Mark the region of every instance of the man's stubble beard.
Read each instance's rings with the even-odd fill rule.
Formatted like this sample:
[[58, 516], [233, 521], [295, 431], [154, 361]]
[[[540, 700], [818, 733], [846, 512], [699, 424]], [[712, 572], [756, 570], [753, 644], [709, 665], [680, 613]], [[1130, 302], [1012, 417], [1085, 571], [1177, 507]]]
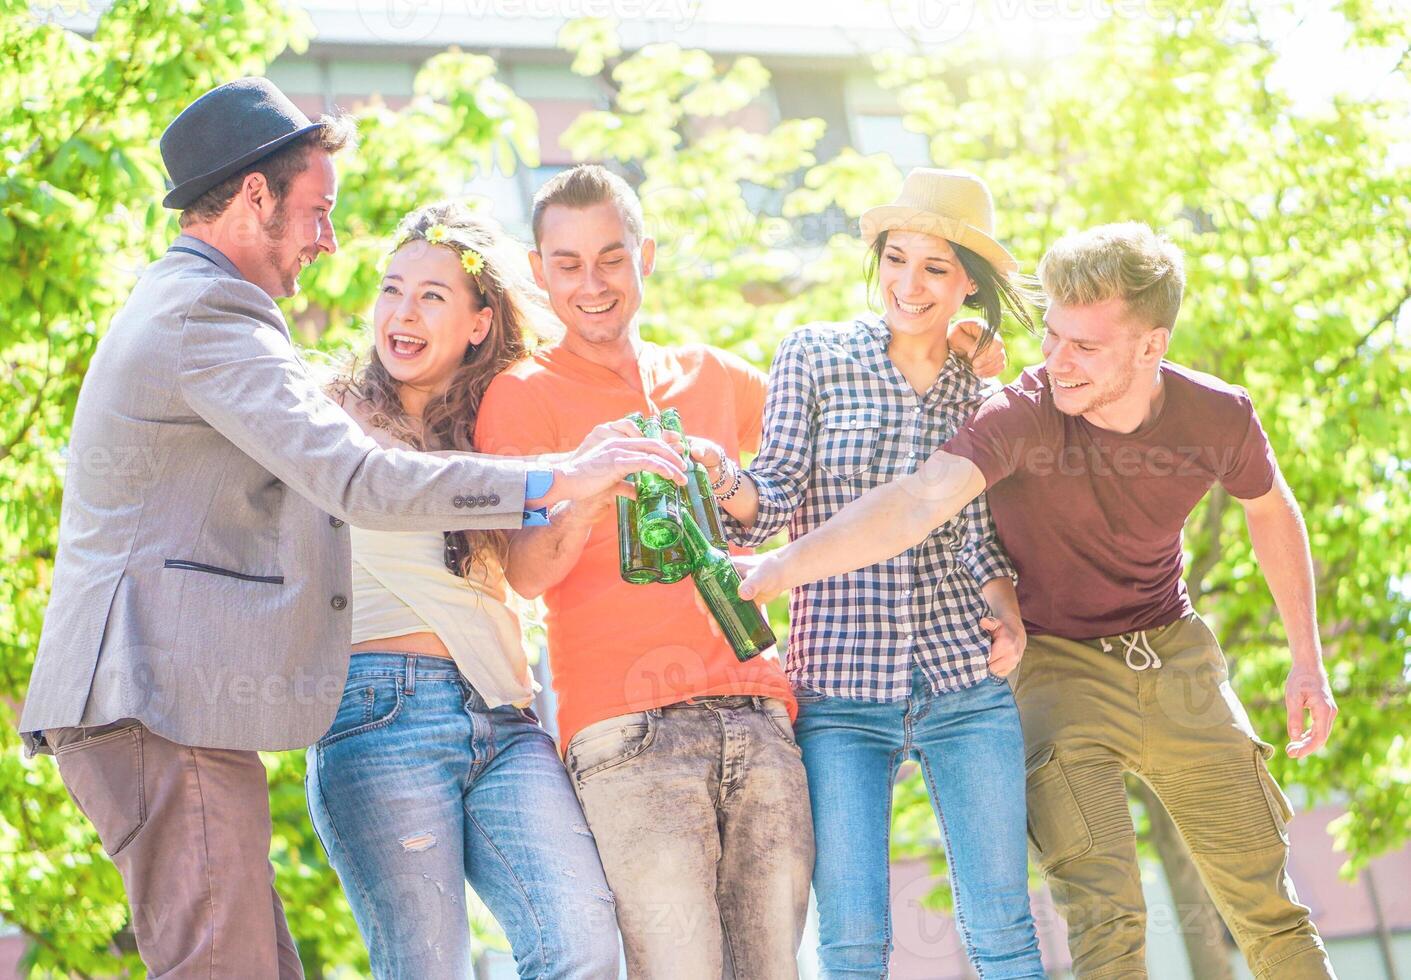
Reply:
[[264, 232], [269, 241], [266, 251], [267, 260], [271, 268], [279, 278], [283, 295], [290, 296], [297, 294], [300, 268], [297, 254], [293, 257], [294, 267], [291, 272], [282, 265], [281, 247], [288, 235], [289, 217], [285, 202], [281, 200], [276, 207], [276, 211], [264, 228]]
[[[1110, 385], [1093, 396], [1092, 400], [1077, 410], [1064, 411], [1065, 415], [1079, 416], [1100, 410], [1109, 406], [1127, 395], [1136, 377], [1137, 370], [1134, 363], [1129, 363], [1123, 374]], [[1050, 387], [1056, 387], [1056, 383], [1050, 377]]]

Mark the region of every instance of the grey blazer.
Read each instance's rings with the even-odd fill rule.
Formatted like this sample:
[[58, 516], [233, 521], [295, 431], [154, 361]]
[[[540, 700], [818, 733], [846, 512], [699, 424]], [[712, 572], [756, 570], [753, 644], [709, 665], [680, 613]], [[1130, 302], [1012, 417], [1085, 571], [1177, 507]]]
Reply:
[[527, 462], [466, 454], [433, 455], [381, 448], [325, 393], [295, 352], [280, 310], [263, 290], [242, 278], [222, 252], [192, 237], [183, 236], [144, 273], [97, 348], [83, 383], [72, 427], [52, 593], [20, 724], [29, 754], [46, 749], [34, 734], [45, 729], [136, 718], [154, 732], [179, 743], [201, 747], [276, 750], [308, 746], [328, 729], [342, 694], [350, 648], [350, 554], [347, 522], [379, 530], [515, 529], [522, 524]]

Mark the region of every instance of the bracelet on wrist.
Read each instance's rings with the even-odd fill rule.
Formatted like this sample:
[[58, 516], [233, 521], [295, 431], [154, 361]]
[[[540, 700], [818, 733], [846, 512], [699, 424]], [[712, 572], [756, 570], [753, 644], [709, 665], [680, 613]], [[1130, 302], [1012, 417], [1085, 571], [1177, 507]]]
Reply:
[[720, 475], [718, 479], [711, 481], [710, 488], [713, 493], [719, 490], [730, 480], [733, 467], [732, 462], [728, 457], [722, 455], [720, 465]]
[[715, 492], [713, 489], [713, 494], [717, 500], [723, 501], [727, 501], [734, 497], [740, 488], [742, 480], [741, 469], [732, 465], [731, 468], [733, 479], [728, 489], [723, 492]]

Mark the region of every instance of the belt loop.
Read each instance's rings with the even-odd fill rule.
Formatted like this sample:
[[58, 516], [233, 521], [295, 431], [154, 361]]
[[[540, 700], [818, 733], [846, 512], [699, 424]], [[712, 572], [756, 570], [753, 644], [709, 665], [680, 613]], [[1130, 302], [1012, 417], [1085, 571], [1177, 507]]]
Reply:
[[404, 684], [404, 693], [409, 696], [414, 695], [415, 691], [415, 673], [417, 658], [415, 655], [408, 655], [406, 659], [405, 677]]

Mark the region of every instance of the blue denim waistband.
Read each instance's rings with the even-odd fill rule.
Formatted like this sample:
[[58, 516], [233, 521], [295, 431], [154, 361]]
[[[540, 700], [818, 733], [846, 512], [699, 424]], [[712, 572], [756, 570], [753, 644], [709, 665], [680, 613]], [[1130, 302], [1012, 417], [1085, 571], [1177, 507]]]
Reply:
[[448, 676], [461, 676], [458, 666], [450, 659], [439, 657], [389, 652], [354, 652], [350, 659], [349, 674], [367, 675], [371, 674], [404, 675], [410, 667], [418, 676], [437, 678]]

